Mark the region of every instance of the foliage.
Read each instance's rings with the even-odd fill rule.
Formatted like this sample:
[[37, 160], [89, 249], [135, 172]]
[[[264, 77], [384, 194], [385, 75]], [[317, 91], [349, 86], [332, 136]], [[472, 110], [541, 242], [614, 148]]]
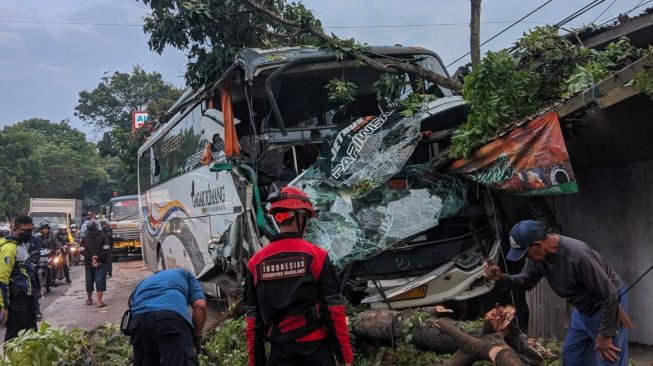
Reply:
[[399, 342], [393, 347], [386, 347], [374, 348], [373, 352], [369, 352], [362, 355], [357, 355], [354, 362], [354, 366], [425, 366], [442, 365], [444, 361], [448, 359], [450, 355], [440, 355], [434, 352], [420, 350], [411, 344], [407, 344]]
[[[309, 35], [303, 34], [291, 36], [294, 31], [262, 14], [253, 10], [246, 1], [202, 0], [166, 0], [161, 1], [143, 0], [152, 10], [145, 18], [144, 30], [151, 35], [148, 43], [151, 50], [161, 54], [166, 47], [173, 47], [186, 52], [189, 61], [185, 77], [189, 86], [198, 87], [216, 80], [225, 69], [232, 63], [239, 49], [246, 47], [271, 48], [285, 46], [310, 45], [321, 45], [320, 41]], [[264, 2], [265, 8], [276, 13], [289, 20], [311, 25], [320, 28], [321, 24], [307, 8], [301, 3], [272, 0]]]
[[[119, 157], [123, 165], [119, 170], [114, 160], [112, 168], [112, 180], [115, 185], [111, 188], [120, 194], [134, 194], [136, 190], [136, 158], [138, 149], [149, 135], [154, 126], [161, 121], [165, 113], [181, 95], [182, 90], [164, 82], [161, 75], [156, 72], [148, 73], [139, 66], [135, 66], [130, 73], [115, 72], [111, 73], [105, 73], [97, 87], [91, 91], [83, 90], [80, 94], [79, 104], [75, 108], [75, 115], [99, 131], [104, 131], [102, 139], [98, 143], [98, 151], [102, 157]], [[140, 129], [134, 134], [131, 130], [131, 112], [141, 110], [147, 110], [150, 116], [145, 128]]]
[[394, 74], [382, 73], [379, 78], [374, 84], [377, 95], [377, 100], [390, 108], [395, 107], [396, 101], [399, 100], [408, 83], [404, 74]]
[[353, 83], [346, 80], [343, 78], [341, 79], [333, 79], [328, 82], [325, 87], [328, 91], [328, 97], [329, 101], [340, 104], [347, 104], [355, 101], [356, 97], [356, 90], [357, 86]]
[[459, 157], [466, 156], [477, 146], [483, 143], [490, 137], [495, 135], [506, 123], [533, 112], [538, 107], [532, 104], [531, 99], [535, 93], [536, 82], [533, 82], [534, 75], [526, 71], [518, 69], [517, 60], [506, 51], [493, 52], [489, 51], [479, 65], [473, 69], [471, 73], [465, 77], [463, 89], [463, 97], [470, 107], [470, 113], [466, 121], [459, 126], [452, 138], [452, 156]]
[[589, 89], [614, 71], [625, 66], [642, 55], [642, 51], [632, 46], [626, 37], [614, 42], [601, 51], [575, 46], [559, 35], [557, 28], [548, 26], [536, 28], [521, 38], [512, 51], [488, 52], [480, 64], [466, 76], [462, 94], [470, 109], [467, 120], [458, 127], [452, 138], [451, 155], [456, 158], [468, 156], [476, 147], [485, 143], [509, 123], [534, 113], [562, 97], [568, 96]]
[[[407, 321], [404, 326], [404, 333], [406, 333], [406, 336], [404, 340], [405, 343], [411, 343], [413, 338], [412, 330], [416, 324], [422, 325], [424, 320], [430, 317], [430, 314], [423, 312], [418, 311], [411, 315], [411, 316]], [[402, 319], [398, 319], [399, 321]]]
[[246, 323], [243, 316], [233, 319], [227, 319], [211, 334], [206, 335], [204, 343], [204, 348], [207, 354], [217, 356], [210, 360], [208, 356], [203, 354], [199, 356], [200, 365], [235, 366], [247, 365], [248, 354], [246, 346]]
[[54, 328], [44, 321], [38, 331], [30, 330], [26, 332], [22, 331], [17, 338], [5, 343], [5, 352], [6, 360], [0, 361], [0, 365], [28, 366], [35, 365], [52, 365], [65, 358], [69, 350], [76, 348], [77, 337], [72, 333], [67, 332], [64, 328]]
[[0, 366], [9, 365], [19, 366], [46, 365], [72, 366], [78, 365], [115, 366], [126, 366], [131, 364], [128, 358], [131, 348], [128, 339], [120, 333], [117, 326], [113, 324], [108, 324], [91, 331], [86, 332], [79, 329], [67, 330], [63, 327], [59, 328], [51, 327], [45, 320], [38, 331], [31, 330], [21, 332], [18, 337], [5, 344], [5, 358], [0, 360]]
[[419, 93], [413, 92], [415, 93], [410, 93], [407, 97], [403, 99], [399, 102], [402, 107], [401, 114], [407, 117], [411, 116], [419, 109], [423, 106], [425, 102], [435, 99], [435, 96], [429, 94], [425, 94]]
[[87, 198], [98, 199], [110, 197], [110, 190], [105, 188], [104, 184], [108, 177], [102, 165], [93, 143], [86, 141], [84, 133], [70, 127], [67, 121], [55, 123], [42, 119], [30, 119], [5, 127], [0, 133], [0, 161], [8, 163], [0, 165], [0, 173], [3, 177], [3, 183], [0, 187], [0, 217], [11, 216], [28, 207], [28, 197], [76, 198], [81, 199]]
[[584, 66], [578, 65], [574, 74], [571, 75], [566, 81], [566, 90], [563, 96], [568, 96], [587, 89], [593, 86], [606, 77], [610, 73], [604, 64], [594, 61], [590, 61]]
[[[648, 95], [653, 99], [653, 68], [649, 68], [642, 71], [634, 78], [634, 82], [640, 87], [642, 91]], [[649, 57], [653, 57], [653, 46], [651, 46], [644, 52]]]

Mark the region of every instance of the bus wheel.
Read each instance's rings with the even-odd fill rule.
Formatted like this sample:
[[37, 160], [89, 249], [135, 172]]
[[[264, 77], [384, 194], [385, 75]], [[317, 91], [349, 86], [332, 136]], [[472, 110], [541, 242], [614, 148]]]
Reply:
[[160, 247], [159, 248], [157, 251], [157, 271], [161, 271], [166, 269], [165, 260], [164, 256]]

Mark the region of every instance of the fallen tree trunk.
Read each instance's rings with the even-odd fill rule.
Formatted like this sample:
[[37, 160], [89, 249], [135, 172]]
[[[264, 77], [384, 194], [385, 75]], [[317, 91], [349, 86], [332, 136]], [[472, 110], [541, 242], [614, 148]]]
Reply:
[[[434, 314], [426, 309], [415, 310], [411, 309], [402, 310], [375, 309], [362, 312], [355, 317], [352, 322], [352, 330], [358, 340], [378, 341], [388, 344], [393, 344], [398, 341], [404, 341], [411, 334], [412, 343], [420, 349], [442, 353], [454, 353], [458, 348], [457, 344], [447, 335], [440, 330], [437, 325], [437, 318], [432, 316], [426, 317], [422, 315], [426, 313], [432, 315]], [[466, 330], [472, 335], [476, 337], [481, 335], [481, 327], [478, 326], [478, 322], [467, 322], [451, 321], [455, 326]]]
[[480, 338], [477, 338], [462, 331], [445, 319], [437, 319], [436, 324], [441, 330], [455, 341], [461, 347], [446, 363], [447, 366], [466, 366], [471, 365], [476, 361], [483, 360], [490, 361], [499, 366], [524, 366], [514, 349], [507, 345], [501, 333], [494, 333], [485, 335]]
[[364, 341], [394, 345], [395, 342], [408, 340], [416, 347], [423, 350], [453, 354], [448, 364], [452, 366], [470, 365], [476, 360], [490, 360], [500, 365], [523, 365], [522, 361], [529, 365], [539, 365], [544, 358], [529, 346], [527, 336], [521, 333], [512, 321], [516, 312], [512, 306], [504, 307], [498, 306], [486, 314], [485, 322], [458, 321], [437, 318], [443, 313], [441, 309], [431, 308], [398, 310], [381, 309], [367, 310], [357, 315], [352, 321], [352, 330], [357, 339]]

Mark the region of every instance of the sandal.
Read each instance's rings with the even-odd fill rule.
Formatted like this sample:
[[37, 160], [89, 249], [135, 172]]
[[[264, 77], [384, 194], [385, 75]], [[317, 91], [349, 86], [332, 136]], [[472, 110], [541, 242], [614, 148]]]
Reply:
[[91, 300], [87, 300], [86, 303], [86, 305], [92, 305], [93, 303], [93, 301]]
[[104, 303], [99, 303], [97, 306], [97, 308], [100, 308], [108, 306]]

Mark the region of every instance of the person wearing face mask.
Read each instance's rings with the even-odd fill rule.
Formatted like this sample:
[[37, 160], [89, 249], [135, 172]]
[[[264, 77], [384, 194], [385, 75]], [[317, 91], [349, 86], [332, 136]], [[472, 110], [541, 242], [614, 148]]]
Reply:
[[36, 329], [36, 315], [34, 298], [36, 294], [36, 275], [30, 257], [28, 249], [33, 229], [33, 220], [28, 216], [16, 216], [10, 235], [0, 239], [0, 303], [2, 322], [6, 327], [5, 342], [16, 337], [21, 330]]
[[583, 242], [569, 237], [547, 232], [544, 225], [538, 221], [524, 220], [515, 225], [510, 232], [510, 250], [506, 258], [511, 261], [518, 261], [526, 255], [526, 263], [521, 272], [515, 275], [506, 275], [495, 265], [486, 262], [485, 275], [490, 279], [496, 281], [499, 289], [516, 289], [532, 290], [544, 276], [557, 295], [568, 300], [573, 307], [570, 324], [564, 342], [562, 352], [563, 365], [611, 365], [628, 366], [628, 328], [632, 327], [632, 323], [626, 314], [628, 308], [623, 281], [614, 269], [603, 256]]
[[[245, 300], [247, 327], [247, 342], [250, 366], [275, 366], [290, 365], [335, 366], [336, 358], [340, 364], [352, 365], [353, 355], [345, 313], [344, 301], [334, 269], [326, 250], [302, 239], [309, 219], [315, 216], [316, 212], [308, 196], [302, 191], [294, 187], [284, 187], [269, 196], [269, 211], [279, 228], [279, 234], [273, 237], [271, 243], [256, 253], [247, 263]], [[269, 360], [265, 356], [264, 337], [271, 345]]]

